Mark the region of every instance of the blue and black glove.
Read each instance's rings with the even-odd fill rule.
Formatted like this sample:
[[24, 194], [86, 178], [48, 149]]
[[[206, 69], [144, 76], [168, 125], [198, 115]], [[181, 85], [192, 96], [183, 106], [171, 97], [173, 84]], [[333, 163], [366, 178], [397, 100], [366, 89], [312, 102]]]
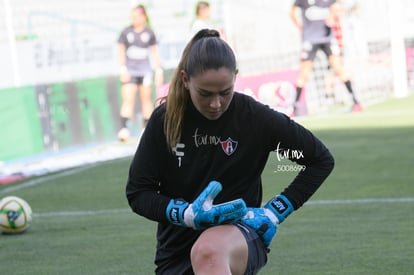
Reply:
[[171, 199], [166, 210], [166, 216], [170, 223], [185, 227], [190, 227], [199, 230], [205, 229], [209, 227], [224, 224], [228, 224], [236, 222], [246, 215], [247, 209], [245, 202], [241, 199], [237, 199], [232, 201], [216, 205], [213, 205], [213, 200], [222, 189], [221, 183], [212, 180], [209, 184], [196, 199], [192, 204], [180, 199]]
[[248, 208], [247, 214], [242, 218], [241, 222], [246, 225], [254, 229], [263, 241], [266, 247], [268, 247], [273, 239], [277, 232], [278, 225], [286, 219], [288, 215], [292, 213], [294, 209], [290, 201], [283, 195], [279, 194], [266, 203], [263, 208]]

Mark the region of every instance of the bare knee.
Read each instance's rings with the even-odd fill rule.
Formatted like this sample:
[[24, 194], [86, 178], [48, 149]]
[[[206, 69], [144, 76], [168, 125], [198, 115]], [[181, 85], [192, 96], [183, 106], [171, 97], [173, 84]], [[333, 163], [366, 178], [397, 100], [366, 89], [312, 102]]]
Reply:
[[[215, 274], [211, 272], [220, 270], [221, 274], [231, 274], [229, 264], [225, 254], [221, 250], [219, 246], [213, 242], [209, 241], [205, 238], [201, 238], [196, 241], [191, 250], [191, 260], [194, 272], [197, 274]], [[228, 272], [222, 273], [224, 269]]]
[[246, 240], [241, 231], [235, 225], [223, 225], [210, 228], [203, 232], [194, 244], [191, 251], [191, 260], [193, 269], [196, 275], [205, 274], [234, 274], [232, 275], [243, 274], [247, 266], [248, 254], [248, 249]]

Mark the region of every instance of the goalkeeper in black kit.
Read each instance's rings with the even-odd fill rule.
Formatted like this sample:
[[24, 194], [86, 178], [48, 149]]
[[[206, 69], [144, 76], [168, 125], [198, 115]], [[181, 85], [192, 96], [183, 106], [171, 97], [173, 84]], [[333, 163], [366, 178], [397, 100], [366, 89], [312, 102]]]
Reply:
[[[156, 253], [155, 258], [156, 274], [256, 274], [266, 263], [270, 245], [281, 223], [308, 200], [332, 171], [334, 164], [333, 157], [323, 143], [309, 131], [286, 116], [256, 101], [250, 97], [234, 91], [234, 85], [237, 73], [235, 55], [217, 31], [204, 29], [198, 32], [187, 45], [171, 81], [168, 94], [154, 111], [142, 136], [130, 167], [126, 191], [128, 202], [134, 212], [158, 223]], [[273, 150], [304, 168], [284, 190], [275, 191], [276, 196], [262, 206], [262, 186], [261, 175], [271, 151]]]

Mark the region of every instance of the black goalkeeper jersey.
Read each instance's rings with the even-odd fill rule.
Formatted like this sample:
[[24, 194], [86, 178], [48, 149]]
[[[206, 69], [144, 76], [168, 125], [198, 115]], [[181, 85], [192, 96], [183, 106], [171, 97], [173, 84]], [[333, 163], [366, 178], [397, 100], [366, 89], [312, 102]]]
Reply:
[[235, 92], [228, 109], [219, 119], [212, 121], [208, 120], [197, 111], [190, 100], [187, 107], [180, 141], [172, 151], [167, 148], [163, 127], [165, 111], [165, 104], [159, 106], [153, 113], [142, 136], [136, 153], [131, 164], [126, 192], [129, 203], [134, 212], [147, 218], [158, 222], [156, 263], [159, 271], [176, 259], [189, 256], [192, 245], [201, 232], [188, 228], [183, 228], [170, 224], [166, 217], [166, 208], [171, 198], [182, 198], [191, 203], [212, 179], [222, 183], [223, 189], [214, 200], [215, 204], [241, 198], [245, 201], [248, 207], [262, 207], [262, 187], [261, 174], [266, 164], [270, 152], [275, 151], [279, 159], [288, 158], [306, 169], [298, 173], [292, 183], [278, 181], [276, 172], [274, 194], [283, 193], [292, 203], [296, 210], [314, 193], [331, 171], [334, 164], [332, 156], [326, 147], [310, 132], [286, 116], [258, 102], [249, 96]]

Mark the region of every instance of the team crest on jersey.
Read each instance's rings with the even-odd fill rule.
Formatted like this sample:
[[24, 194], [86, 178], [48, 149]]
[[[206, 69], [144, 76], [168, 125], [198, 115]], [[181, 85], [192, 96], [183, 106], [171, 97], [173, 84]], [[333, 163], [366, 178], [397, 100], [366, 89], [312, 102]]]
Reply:
[[238, 143], [238, 142], [233, 140], [229, 137], [227, 140], [223, 141], [221, 141], [221, 146], [223, 150], [228, 156], [232, 155], [235, 151], [237, 147]]
[[127, 39], [129, 43], [133, 43], [135, 39], [134, 33], [133, 32], [129, 32], [127, 35]]
[[145, 43], [148, 43], [150, 39], [150, 34], [147, 32], [143, 32], [140, 36], [141, 41]]

